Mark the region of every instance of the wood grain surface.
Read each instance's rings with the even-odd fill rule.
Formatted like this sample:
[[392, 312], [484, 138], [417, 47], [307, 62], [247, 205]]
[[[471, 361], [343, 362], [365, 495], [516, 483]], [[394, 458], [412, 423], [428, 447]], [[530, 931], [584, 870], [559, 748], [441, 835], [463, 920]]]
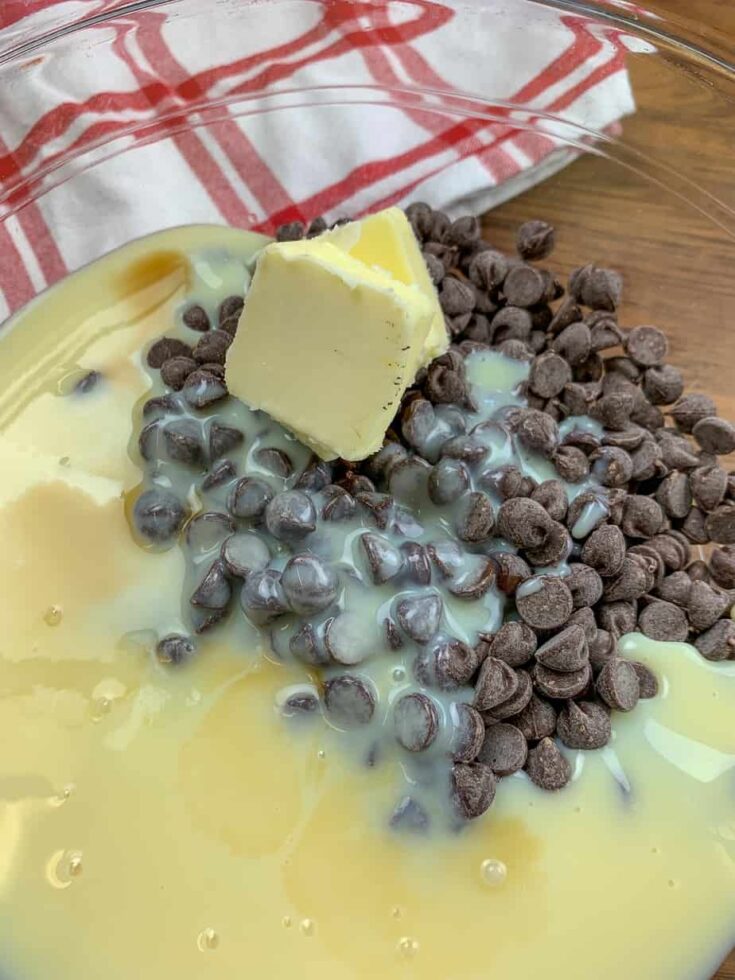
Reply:
[[[671, 361], [684, 370], [690, 388], [712, 393], [723, 416], [735, 419], [735, 331], [730, 323], [735, 309], [735, 246], [727, 234], [673, 196], [605, 159], [586, 156], [534, 189], [492, 211], [485, 219], [486, 236], [500, 247], [512, 250], [516, 225], [530, 217], [543, 217], [556, 225], [558, 246], [548, 265], [564, 273], [588, 260], [618, 268], [624, 275], [625, 294], [621, 317], [624, 326], [653, 322], [666, 330], [671, 340]], [[662, 66], [657, 58], [639, 57], [630, 60], [629, 68], [639, 112], [625, 122], [622, 140], [640, 148], [651, 148], [659, 156], [670, 151], [678, 170], [699, 181], [729, 205], [735, 208], [735, 168], [732, 148], [735, 131], [735, 107], [718, 104], [709, 85], [695, 85], [686, 73]], [[731, 0], [654, 0], [656, 10], [703, 24], [730, 38], [735, 52], [735, 2]], [[716, 974], [716, 980], [735, 980], [735, 949]]]

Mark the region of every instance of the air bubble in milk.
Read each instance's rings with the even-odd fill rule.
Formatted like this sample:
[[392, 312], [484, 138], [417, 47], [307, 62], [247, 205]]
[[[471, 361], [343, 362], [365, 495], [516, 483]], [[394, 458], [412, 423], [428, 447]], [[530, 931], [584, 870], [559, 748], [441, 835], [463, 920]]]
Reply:
[[397, 944], [398, 951], [404, 958], [410, 958], [416, 955], [419, 949], [419, 942], [415, 939], [409, 936], [405, 936], [400, 938]]
[[405, 668], [401, 667], [396, 667], [391, 671], [392, 679], [396, 682], [400, 682], [404, 681], [406, 677], [406, 673]]
[[68, 888], [74, 879], [79, 877], [83, 872], [82, 851], [61, 849], [53, 853], [46, 865], [46, 879], [52, 887], [61, 890]]
[[492, 858], [488, 858], [483, 861], [481, 865], [481, 875], [482, 879], [486, 884], [494, 886], [502, 884], [506, 880], [507, 874], [507, 867], [502, 861]]
[[203, 952], [216, 949], [219, 944], [219, 937], [216, 931], [211, 927], [207, 927], [200, 932], [197, 938], [197, 945], [199, 950]]
[[57, 626], [62, 621], [63, 615], [63, 610], [61, 606], [55, 604], [48, 607], [43, 616], [44, 622], [49, 626]]
[[50, 806], [57, 808], [65, 804], [71, 796], [75, 788], [74, 784], [69, 783], [61, 791], [51, 796], [48, 801]]
[[313, 920], [309, 918], [304, 918], [301, 922], [299, 927], [301, 932], [304, 936], [312, 936], [315, 931], [315, 924]]

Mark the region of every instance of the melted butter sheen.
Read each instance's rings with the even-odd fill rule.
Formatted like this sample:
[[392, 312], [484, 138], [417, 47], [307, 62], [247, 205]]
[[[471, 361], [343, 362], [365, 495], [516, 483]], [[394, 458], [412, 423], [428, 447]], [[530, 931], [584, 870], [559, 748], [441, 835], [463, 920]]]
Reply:
[[[148, 555], [133, 544], [121, 499], [140, 479], [126, 452], [132, 410], [150, 383], [140, 366], [139, 349], [177, 314], [189, 276], [171, 255], [228, 255], [230, 285], [217, 281], [214, 262], [197, 281], [211, 283], [212, 296], [233, 285], [260, 241], [227, 229], [193, 228], [161, 234], [116, 253], [33, 304], [2, 338], [0, 365], [0, 512], [2, 623], [0, 651], [0, 975], [9, 980], [74, 980], [103, 974], [110, 980], [297, 976], [322, 980], [354, 978], [608, 978], [707, 978], [732, 943], [735, 906], [735, 664], [708, 664], [691, 647], [626, 637], [623, 653], [647, 662], [662, 679], [662, 694], [628, 716], [614, 715], [614, 740], [604, 751], [575, 756], [575, 780], [561, 794], [543, 794], [521, 774], [505, 781], [490, 813], [458, 835], [407, 843], [386, 833], [383, 821], [396, 784], [392, 765], [358, 770], [335, 736], [317, 724], [295, 732], [273, 712], [276, 691], [301, 677], [225, 631], [187, 670], [167, 671], [153, 661], [151, 628], [180, 629], [181, 552]], [[85, 396], [58, 396], [63, 378], [94, 367], [106, 380]], [[124, 272], [153, 253], [165, 255], [158, 277]]]

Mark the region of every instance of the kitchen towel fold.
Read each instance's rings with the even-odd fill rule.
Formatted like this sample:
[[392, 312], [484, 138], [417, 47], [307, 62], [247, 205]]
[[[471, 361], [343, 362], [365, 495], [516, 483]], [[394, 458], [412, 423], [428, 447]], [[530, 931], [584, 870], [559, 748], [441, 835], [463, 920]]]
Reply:
[[[180, 0], [169, 4], [122, 3], [118, 0], [5, 0], [0, 11], [0, 55], [24, 45], [23, 69], [6, 64], [5, 96], [0, 103], [0, 218], [8, 205], [16, 212], [0, 226], [0, 319], [68, 271], [135, 236], [186, 222], [216, 222], [271, 230], [276, 223], [323, 214], [329, 219], [420, 199], [449, 210], [482, 212], [548, 176], [634, 110], [621, 33], [588, 18], [514, 0], [367, 2], [356, 0], [249, 0]], [[84, 33], [63, 31], [85, 19]], [[202, 7], [208, 4], [214, 16], [203, 21]]]

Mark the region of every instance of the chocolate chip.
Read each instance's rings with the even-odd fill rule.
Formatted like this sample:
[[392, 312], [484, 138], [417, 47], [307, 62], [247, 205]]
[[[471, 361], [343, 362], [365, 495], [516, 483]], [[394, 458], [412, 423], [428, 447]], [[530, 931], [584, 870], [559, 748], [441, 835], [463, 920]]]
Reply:
[[699, 635], [694, 642], [697, 649], [704, 658], [711, 661], [720, 661], [735, 657], [735, 621], [731, 619], [721, 619], [705, 632]]
[[570, 590], [559, 576], [542, 575], [533, 577], [522, 584], [516, 591], [516, 605], [521, 618], [534, 629], [555, 629], [566, 623], [573, 610], [573, 602]]
[[684, 522], [681, 525], [681, 530], [688, 539], [690, 541], [696, 544], [707, 544], [710, 540], [710, 533], [706, 526], [706, 516], [703, 511], [696, 507], [692, 507]]
[[451, 276], [447, 276], [443, 281], [439, 294], [439, 301], [443, 311], [448, 316], [453, 317], [469, 313], [473, 310], [475, 303], [475, 294], [472, 286]]
[[540, 504], [554, 521], [561, 521], [565, 519], [568, 507], [568, 501], [565, 488], [560, 481], [552, 479], [541, 483], [533, 490], [530, 499]]
[[261, 571], [252, 571], [246, 578], [240, 596], [240, 601], [243, 611], [249, 620], [257, 625], [262, 625], [288, 612], [288, 603], [281, 582], [281, 574], [277, 570], [267, 568]]
[[563, 700], [575, 697], [583, 692], [588, 688], [592, 675], [590, 664], [585, 662], [585, 665], [577, 670], [562, 673], [539, 664], [532, 669], [531, 674], [534, 687], [544, 695], [557, 700]]
[[446, 269], [444, 263], [437, 256], [424, 251], [423, 255], [430, 278], [435, 286], [439, 286], [446, 275]]
[[482, 461], [488, 455], [488, 448], [478, 437], [464, 434], [452, 437], [441, 446], [441, 456], [464, 462], [468, 465], [473, 465]]
[[642, 632], [651, 639], [665, 641], [686, 642], [688, 635], [688, 628], [687, 619], [684, 611], [677, 606], [669, 602], [657, 600], [649, 604], [640, 614], [638, 625]]
[[604, 577], [609, 577], [618, 573], [622, 567], [626, 552], [626, 546], [625, 539], [620, 529], [613, 525], [603, 525], [592, 532], [582, 546], [581, 557], [583, 562]]
[[182, 318], [183, 322], [188, 328], [199, 332], [203, 332], [210, 329], [210, 321], [206, 312], [202, 306], [198, 304], [191, 304], [184, 312]]
[[303, 539], [316, 529], [316, 514], [313, 502], [302, 490], [286, 490], [275, 495], [268, 503], [265, 509], [265, 519], [266, 527], [272, 535], [280, 540]]
[[148, 418], [152, 416], [158, 418], [163, 415], [170, 414], [181, 414], [181, 408], [177, 399], [170, 392], [166, 394], [148, 399], [144, 404], [142, 408], [142, 414], [143, 418]]
[[713, 580], [710, 569], [706, 562], [699, 560], [694, 560], [686, 567], [686, 574], [691, 583], [697, 581], [709, 583]]
[[513, 595], [520, 584], [531, 576], [531, 570], [527, 563], [519, 556], [508, 552], [493, 552], [493, 559], [496, 564], [496, 585], [499, 591], [508, 596]]
[[[495, 344], [501, 347], [509, 341], [519, 341], [525, 343], [529, 338], [533, 327], [532, 317], [528, 310], [515, 306], [509, 305], [501, 309], [493, 316], [490, 326], [490, 330]], [[508, 351], [503, 350], [509, 356], [513, 356]]]
[[735, 451], [735, 426], [728, 422], [715, 416], [709, 416], [696, 422], [692, 430], [692, 435], [704, 451], [716, 455], [726, 455]]
[[256, 519], [261, 517], [265, 511], [266, 507], [273, 497], [273, 490], [266, 481], [257, 477], [242, 477], [235, 485], [229, 495], [227, 506], [230, 513], [237, 518], [250, 519]]
[[152, 344], [147, 353], [146, 359], [149, 367], [156, 369], [160, 369], [166, 360], [178, 356], [192, 358], [192, 348], [187, 344], [179, 339], [173, 338], [163, 337]]
[[433, 744], [439, 731], [439, 714], [435, 703], [431, 697], [421, 693], [412, 693], [403, 696], [396, 701], [393, 710], [393, 720], [396, 739], [408, 752], [423, 752]]
[[458, 459], [442, 458], [433, 466], [428, 478], [428, 493], [432, 502], [440, 506], [455, 502], [470, 486], [470, 476], [466, 465]]
[[622, 279], [615, 271], [598, 267], [593, 264], [589, 264], [573, 271], [570, 276], [569, 283], [569, 292], [573, 298], [584, 305], [596, 310], [614, 311], [620, 302], [622, 294]]
[[371, 579], [374, 584], [380, 585], [390, 580], [400, 573], [403, 567], [403, 557], [398, 549], [386, 538], [371, 532], [367, 532], [360, 536], [359, 541], [366, 558]]
[[228, 332], [220, 329], [210, 331], [203, 335], [194, 348], [193, 357], [200, 363], [211, 362], [224, 364], [227, 350], [232, 342], [233, 338]]
[[229, 295], [220, 305], [218, 311], [218, 322], [221, 328], [228, 320], [234, 317], [238, 319], [242, 312], [244, 304], [244, 297], [237, 295]]
[[315, 457], [312, 458], [299, 476], [295, 484], [296, 488], [308, 492], [317, 492], [327, 487], [332, 482], [332, 468], [330, 464]]
[[282, 587], [292, 610], [301, 615], [310, 615], [324, 610], [333, 604], [337, 596], [338, 588], [338, 578], [333, 568], [314, 555], [302, 554], [290, 558], [282, 571]]
[[536, 219], [524, 222], [518, 229], [516, 243], [518, 254], [525, 260], [536, 260], [546, 258], [553, 250], [555, 243], [555, 231], [553, 226], [544, 221]]
[[607, 602], [630, 601], [637, 599], [646, 594], [653, 586], [653, 578], [640, 556], [628, 555], [624, 560], [620, 571], [614, 576], [607, 578], [604, 584], [604, 595]]
[[718, 544], [735, 544], [735, 502], [728, 501], [715, 508], [705, 519], [704, 526], [709, 540]]
[[548, 328], [549, 331], [554, 337], [566, 327], [572, 323], [583, 319], [582, 312], [578, 305], [570, 298], [566, 298], [562, 303], [554, 314]]
[[691, 433], [696, 423], [705, 418], [716, 415], [716, 407], [714, 402], [707, 394], [691, 393], [683, 396], [674, 405], [670, 413], [679, 429], [686, 433]]
[[538, 745], [529, 750], [526, 766], [526, 771], [532, 782], [540, 788], [549, 791], [557, 791], [563, 788], [571, 779], [571, 768], [570, 764], [550, 738], [546, 737], [541, 740]]
[[735, 548], [731, 546], [727, 546], [714, 549], [710, 557], [710, 569], [713, 577], [717, 584], [726, 589], [735, 589]]
[[389, 822], [392, 829], [402, 833], [423, 834], [428, 831], [430, 824], [430, 818], [424, 807], [420, 803], [410, 796], [404, 796], [394, 808]]
[[188, 404], [197, 409], [202, 409], [226, 397], [228, 393], [226, 382], [212, 373], [203, 369], [198, 369], [189, 374], [182, 388], [182, 392]]
[[305, 234], [305, 227], [303, 222], [299, 221], [294, 221], [289, 223], [283, 224], [276, 229], [276, 239], [280, 242], [301, 240]]
[[664, 516], [661, 506], [651, 498], [640, 495], [630, 495], [625, 500], [623, 506], [623, 516], [621, 527], [624, 534], [629, 537], [638, 538], [649, 538], [654, 536], [661, 528], [664, 522]]
[[684, 381], [681, 372], [672, 366], [665, 364], [661, 366], [650, 367], [645, 373], [642, 385], [643, 393], [650, 402], [655, 405], [669, 405], [677, 401], [682, 395], [684, 387]]
[[568, 625], [576, 625], [582, 628], [588, 645], [595, 639], [597, 632], [597, 624], [595, 614], [591, 608], [587, 607], [582, 607], [574, 611], [568, 622]]
[[599, 695], [606, 704], [613, 709], [627, 712], [633, 709], [639, 700], [640, 690], [637, 672], [630, 662], [618, 657], [613, 657], [605, 664], [597, 677], [596, 688]]
[[379, 529], [383, 530], [387, 529], [392, 511], [394, 502], [392, 497], [388, 494], [373, 492], [360, 492], [356, 494], [355, 499], [370, 515], [374, 523]]
[[400, 649], [403, 645], [403, 639], [396, 626], [390, 618], [386, 617], [384, 620], [384, 624], [387, 646], [392, 650]]
[[604, 311], [594, 311], [584, 319], [590, 330], [591, 346], [593, 352], [598, 352], [619, 346], [623, 339], [623, 334], [616, 321], [614, 314]]
[[185, 537], [187, 547], [198, 557], [221, 546], [222, 542], [235, 531], [234, 524], [228, 515], [219, 512], [205, 511], [199, 513], [187, 524]]
[[555, 337], [551, 344], [551, 349], [558, 355], [574, 367], [581, 366], [590, 357], [592, 340], [589, 328], [583, 321], [578, 321], [571, 324]]
[[663, 364], [668, 353], [668, 341], [665, 334], [657, 328], [652, 326], [638, 326], [629, 332], [624, 342], [625, 351], [637, 366], [644, 368], [658, 367]]
[[232, 590], [227, 574], [227, 569], [222, 559], [218, 559], [213, 562], [190, 599], [191, 604], [209, 609], [225, 609], [231, 600]]
[[604, 629], [598, 629], [593, 640], [588, 642], [590, 664], [595, 674], [599, 672], [608, 660], [615, 654], [616, 648], [616, 642], [611, 633]]
[[264, 540], [256, 534], [249, 532], [238, 532], [228, 537], [223, 543], [221, 549], [221, 556], [229, 573], [235, 576], [244, 578], [253, 571], [263, 571], [267, 566], [270, 560], [270, 552]]
[[244, 442], [244, 435], [241, 430], [233, 427], [216, 422], [214, 422], [209, 429], [209, 452], [210, 458], [214, 460], [230, 452], [239, 446]]
[[519, 685], [518, 677], [514, 670], [503, 661], [493, 657], [487, 657], [481, 665], [475, 689], [474, 707], [479, 711], [488, 711], [508, 700], [516, 693]]
[[523, 768], [526, 762], [528, 751], [526, 739], [520, 730], [512, 724], [501, 722], [487, 729], [483, 743], [478, 756], [479, 761], [489, 766], [498, 777], [507, 776]]
[[166, 665], [179, 666], [193, 657], [196, 652], [196, 646], [192, 639], [187, 636], [179, 634], [169, 634], [161, 639], [156, 645], [156, 657], [160, 663]]
[[725, 614], [730, 605], [727, 595], [713, 588], [704, 581], [692, 581], [687, 608], [688, 615], [691, 628], [697, 632], [702, 632], [710, 628], [719, 618]]
[[160, 488], [153, 488], [142, 493], [136, 500], [133, 511], [134, 522], [139, 533], [149, 541], [156, 544], [167, 543], [177, 536], [188, 516], [188, 508], [174, 493]]
[[688, 574], [684, 571], [679, 571], [666, 576], [658, 585], [655, 591], [657, 596], [664, 601], [671, 602], [686, 609], [688, 604], [691, 591], [692, 581]]
[[495, 581], [495, 563], [490, 559], [483, 556], [477, 556], [472, 566], [452, 578], [447, 588], [456, 598], [471, 600], [477, 600], [486, 594]]
[[552, 520], [542, 505], [532, 499], [521, 497], [515, 497], [503, 502], [498, 511], [497, 520], [497, 530], [500, 536], [519, 548], [534, 548], [543, 545], [547, 538], [553, 525]]
[[559, 437], [558, 428], [554, 420], [547, 413], [532, 409], [519, 409], [513, 416], [513, 428], [516, 436], [523, 446], [544, 456], [549, 457], [553, 455], [559, 443]]
[[447, 691], [455, 690], [468, 682], [478, 668], [478, 655], [474, 649], [460, 640], [438, 637], [423, 650], [421, 651], [414, 664], [414, 672], [417, 680], [425, 686]]
[[568, 701], [559, 714], [557, 725], [557, 732], [560, 739], [566, 746], [573, 749], [592, 750], [601, 748], [608, 743], [611, 737], [611, 726], [609, 713], [600, 703], [585, 701], [580, 702]]
[[201, 488], [204, 492], [223, 485], [236, 477], [236, 469], [233, 463], [227, 459], [223, 459], [216, 463], [202, 481]]
[[556, 565], [560, 562], [566, 560], [570, 554], [573, 546], [569, 533], [563, 525], [554, 522], [551, 527], [544, 543], [537, 548], [528, 548], [525, 553], [528, 560], [536, 568]]
[[497, 782], [495, 776], [489, 767], [479, 762], [470, 763], [455, 763], [452, 768], [450, 779], [451, 799], [455, 810], [459, 816], [465, 819], [474, 819], [485, 813], [492, 803], [495, 795]]
[[476, 254], [469, 263], [468, 274], [473, 284], [483, 290], [492, 291], [501, 286], [508, 272], [509, 266], [507, 258], [501, 253], [491, 249], [486, 249]]
[[257, 450], [254, 457], [258, 465], [267, 470], [272, 474], [284, 478], [288, 478], [293, 472], [293, 463], [287, 453], [282, 450], [271, 447], [265, 447]]
[[519, 621], [509, 621], [504, 623], [490, 640], [488, 644], [488, 652], [489, 656], [503, 661], [512, 667], [518, 667], [528, 662], [536, 651], [537, 643], [536, 635], [526, 623]]
[[483, 716], [488, 724], [515, 716], [524, 709], [531, 699], [533, 688], [531, 677], [528, 671], [523, 669], [514, 670], [517, 679], [518, 685], [513, 693], [503, 701], [491, 708], [483, 711]]
[[557, 713], [552, 705], [533, 693], [527, 705], [518, 715], [510, 719], [515, 726], [520, 730], [528, 741], [537, 741], [552, 735], [555, 731], [557, 720]]
[[282, 689], [277, 693], [275, 698], [276, 706], [283, 717], [292, 719], [309, 717], [315, 715], [319, 708], [319, 700], [316, 688], [310, 684], [297, 684]]
[[603, 523], [610, 514], [610, 500], [612, 495], [591, 490], [580, 493], [571, 501], [568, 511], [566, 523], [575, 539], [579, 540], [588, 536], [599, 526]]
[[477, 542], [485, 540], [491, 533], [495, 523], [495, 518], [492, 505], [488, 497], [480, 491], [471, 491], [460, 502], [456, 525], [457, 534], [461, 540], [468, 542]]
[[546, 297], [549, 283], [543, 271], [528, 265], [519, 263], [510, 268], [503, 283], [503, 292], [506, 298], [508, 305], [523, 308], [531, 307], [539, 303]]
[[565, 580], [572, 595], [573, 603], [575, 609], [594, 606], [602, 596], [603, 586], [599, 573], [589, 566], [582, 563], [569, 563], [569, 574]]
[[637, 607], [634, 602], [618, 601], [601, 604], [597, 610], [597, 617], [600, 628], [605, 630], [611, 634], [615, 640], [626, 634], [635, 630], [637, 622]]
[[546, 399], [555, 397], [561, 393], [566, 385], [572, 380], [572, 371], [567, 361], [552, 351], [547, 351], [534, 359], [531, 367], [528, 381], [530, 389], [539, 396]]
[[690, 549], [686, 537], [678, 531], [671, 530], [665, 533], [658, 535], [646, 542], [647, 546], [653, 548], [662, 558], [667, 568], [675, 571], [684, 568], [689, 560]]
[[650, 668], [641, 662], [630, 661], [637, 675], [639, 683], [639, 699], [649, 699], [655, 697], [658, 693], [659, 687], [657, 678]]
[[689, 480], [692, 496], [695, 504], [702, 510], [706, 512], [712, 511], [724, 500], [728, 487], [728, 480], [727, 475], [723, 469], [716, 465], [698, 467], [690, 473]]
[[204, 461], [205, 454], [199, 427], [196, 423], [188, 419], [170, 421], [163, 430], [163, 438], [167, 454], [170, 460], [192, 467], [200, 467]]
[[569, 483], [578, 483], [589, 474], [589, 462], [584, 452], [580, 449], [571, 445], [563, 445], [556, 450], [551, 459], [561, 479]]
[[441, 597], [436, 594], [424, 594], [402, 599], [396, 605], [396, 617], [401, 628], [407, 635], [417, 643], [422, 644], [427, 643], [439, 628], [443, 611], [443, 603]]
[[331, 522], [340, 522], [352, 518], [356, 510], [356, 502], [352, 495], [342, 488], [336, 485], [329, 485], [323, 489], [327, 499], [322, 508], [321, 516], [323, 520]]
[[584, 631], [581, 626], [573, 624], [543, 643], [536, 651], [536, 659], [538, 663], [549, 669], [559, 672], [573, 672], [582, 669], [588, 662], [588, 652], [587, 643]]
[[482, 746], [485, 734], [485, 726], [482, 717], [476, 709], [465, 703], [456, 703], [451, 706], [450, 713], [453, 725], [453, 730], [450, 750], [453, 761], [458, 762], [471, 762], [476, 758]]
[[339, 727], [348, 728], [369, 723], [373, 716], [376, 704], [376, 698], [372, 689], [365, 680], [350, 674], [342, 674], [327, 680], [324, 686], [324, 702], [326, 711], [331, 721]]
[[312, 624], [307, 622], [302, 624], [289, 639], [289, 652], [299, 660], [312, 666], [325, 666], [330, 663], [330, 655], [320, 640]]

